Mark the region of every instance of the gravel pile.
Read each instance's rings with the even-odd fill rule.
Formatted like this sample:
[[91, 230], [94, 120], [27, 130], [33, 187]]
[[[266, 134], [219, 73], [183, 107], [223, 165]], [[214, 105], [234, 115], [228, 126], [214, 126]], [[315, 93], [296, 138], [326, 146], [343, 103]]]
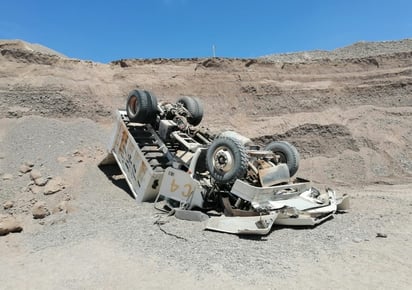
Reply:
[[[82, 243], [102, 240], [120, 245], [118, 250], [125, 254], [132, 261], [139, 261], [139, 256], [143, 255], [182, 273], [203, 273], [217, 277], [222, 273], [250, 285], [264, 285], [271, 288], [274, 280], [294, 279], [297, 269], [308, 266], [316, 266], [320, 256], [335, 258], [342, 250], [354, 244], [364, 243], [376, 239], [377, 233], [393, 234], [382, 230], [393, 225], [399, 219], [390, 212], [395, 208], [407, 212], [408, 203], [399, 198], [386, 198], [376, 194], [359, 197], [354, 189], [352, 193], [353, 206], [350, 214], [339, 214], [334, 218], [314, 228], [297, 229], [293, 228], [275, 227], [272, 233], [265, 237], [243, 237], [203, 230], [205, 225], [201, 223], [178, 220], [174, 217], [165, 215], [154, 209], [152, 203], [138, 204], [127, 194], [127, 190], [108, 177], [121, 174], [116, 168], [102, 170], [97, 166], [103, 154], [92, 154], [104, 147], [110, 135], [106, 129], [89, 120], [82, 120], [65, 122], [37, 117], [25, 117], [18, 120], [9, 132], [0, 148], [4, 154], [0, 168], [3, 173], [16, 173], [24, 160], [33, 160], [33, 171], [38, 167], [45, 175], [58, 173], [66, 182], [67, 187], [54, 195], [61, 201], [66, 193], [71, 197], [68, 203], [75, 210], [44, 213], [41, 219], [32, 218], [29, 210], [29, 216], [36, 230], [31, 232], [23, 223], [23, 232], [10, 234], [19, 236], [23, 245], [32, 253], [37, 253], [54, 248], [61, 252], [70, 252], [72, 248]], [[15, 188], [9, 180], [1, 181], [2, 193], [10, 193], [8, 197], [12, 198], [12, 192], [27, 184], [29, 173], [12, 179]], [[23, 192], [39, 200], [49, 198], [40, 193]], [[76, 159], [78, 150], [84, 152], [84, 160]], [[8, 204], [4, 204], [3, 214], [9, 213]], [[39, 210], [44, 209], [45, 203], [36, 203]], [[27, 203], [28, 209], [35, 206]], [[100, 279], [94, 276], [90, 279]]]
[[[213, 274], [223, 270], [230, 275], [241, 276], [245, 273], [282, 276], [293, 274], [293, 262], [301, 258], [303, 248], [307, 259], [314, 260], [322, 251], [333, 255], [342, 245], [358, 240], [363, 241], [374, 237], [377, 223], [362, 226], [361, 212], [348, 215], [339, 215], [334, 219], [314, 229], [300, 230], [288, 228], [276, 228], [268, 237], [242, 237], [203, 230], [205, 224], [178, 220], [174, 216], [169, 217], [154, 209], [152, 203], [137, 204], [124, 189], [117, 186], [107, 177], [121, 172], [106, 173], [97, 167], [99, 160], [88, 160], [77, 164], [71, 164], [59, 162], [62, 158], [71, 159], [76, 157], [76, 149], [93, 151], [97, 148], [103, 148], [108, 139], [109, 134], [95, 123], [88, 120], [66, 122], [38, 117], [26, 117], [19, 120], [7, 136], [1, 149], [5, 153], [1, 163], [0, 170], [5, 173], [16, 173], [24, 160], [34, 160], [34, 168], [40, 168], [44, 174], [59, 174], [67, 182], [67, 187], [61, 194], [69, 194], [73, 198], [68, 202], [76, 209], [73, 213], [46, 214], [32, 222], [42, 226], [38, 232], [20, 234], [34, 252], [51, 247], [67, 247], [89, 238], [103, 237], [108, 240], [114, 239], [123, 245], [123, 249], [131, 255], [136, 251], [164, 261], [185, 272], [194, 270]], [[14, 193], [26, 185], [29, 178], [28, 174], [13, 178], [13, 183], [3, 180], [4, 195], [11, 199]], [[44, 199], [43, 194], [27, 192], [23, 193], [39, 200]], [[248, 281], [253, 284], [258, 281]]]
[[412, 39], [405, 39], [398, 41], [372, 42], [358, 42], [348, 46], [330, 51], [324, 50], [316, 50], [312, 51], [291, 53], [267, 55], [259, 58], [270, 62], [279, 62], [298, 63], [308, 61], [312, 61], [325, 59], [336, 60], [372, 57], [382, 55], [392, 54], [412, 51]]

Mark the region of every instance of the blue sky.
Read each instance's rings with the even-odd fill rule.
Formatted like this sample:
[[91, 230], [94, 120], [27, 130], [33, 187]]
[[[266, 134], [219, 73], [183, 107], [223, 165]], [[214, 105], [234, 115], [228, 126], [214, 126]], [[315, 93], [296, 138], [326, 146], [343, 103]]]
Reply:
[[115, 1], [75, 0], [0, 0], [0, 39], [22, 39], [30, 42], [39, 43], [56, 50], [70, 57], [105, 62], [125, 58], [152, 58], [163, 57], [168, 58], [205, 57], [212, 56], [212, 45], [216, 50], [216, 56], [229, 57], [254, 57], [268, 54], [320, 49], [330, 50], [359, 41], [395, 40], [412, 37], [412, 0], [365, 0], [328, 1], [292, 0], [164, 0], [119, 0]]

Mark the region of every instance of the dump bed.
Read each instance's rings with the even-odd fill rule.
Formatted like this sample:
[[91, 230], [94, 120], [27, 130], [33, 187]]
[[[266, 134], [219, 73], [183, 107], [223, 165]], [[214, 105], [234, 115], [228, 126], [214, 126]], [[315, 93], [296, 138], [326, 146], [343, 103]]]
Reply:
[[117, 162], [137, 202], [154, 201], [158, 193], [165, 169], [164, 166], [170, 161], [168, 155], [168, 150], [162, 141], [158, 137], [151, 125], [130, 122], [125, 110], [118, 110], [116, 113], [116, 125], [109, 145], [108, 156], [102, 161], [102, 165]]

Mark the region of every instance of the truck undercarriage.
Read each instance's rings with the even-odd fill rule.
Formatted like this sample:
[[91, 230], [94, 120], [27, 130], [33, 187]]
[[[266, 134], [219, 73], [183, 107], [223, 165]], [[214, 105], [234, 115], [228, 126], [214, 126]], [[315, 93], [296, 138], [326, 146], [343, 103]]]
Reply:
[[211, 215], [204, 224], [206, 229], [230, 233], [264, 235], [269, 233], [273, 225], [300, 226], [314, 226], [333, 216], [339, 210], [346, 210], [348, 206], [348, 196], [337, 197], [333, 189], [326, 189], [324, 193], [313, 187], [310, 181], [295, 176], [299, 166], [299, 154], [294, 146], [285, 141], [274, 141], [263, 148], [253, 143], [250, 139], [232, 131], [226, 131], [219, 134], [213, 134], [208, 130], [199, 126], [203, 116], [203, 107], [199, 100], [193, 97], [182, 97], [176, 103], [162, 102], [158, 103], [155, 95], [149, 91], [134, 90], [127, 97], [126, 110], [118, 110], [116, 114], [116, 124], [109, 147], [109, 154], [101, 164], [116, 163], [118, 164], [137, 202], [155, 202], [156, 209], [174, 211], [186, 211], [186, 218], [200, 211], [206, 214], [210, 211], [218, 212], [221, 216]]

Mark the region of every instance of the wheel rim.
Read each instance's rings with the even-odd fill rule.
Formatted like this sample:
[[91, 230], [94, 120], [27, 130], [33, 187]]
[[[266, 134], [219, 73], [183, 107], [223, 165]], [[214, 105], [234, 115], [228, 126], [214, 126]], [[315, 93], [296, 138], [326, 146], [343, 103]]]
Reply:
[[275, 152], [275, 154], [279, 156], [279, 163], [287, 163], [287, 159], [285, 155], [283, 153], [279, 152]]
[[129, 108], [132, 114], [136, 114], [137, 110], [138, 100], [136, 96], [132, 96], [129, 101]]
[[234, 162], [234, 158], [233, 154], [227, 147], [221, 146], [214, 151], [213, 158], [213, 167], [219, 171], [225, 173], [230, 172], [233, 168]]

